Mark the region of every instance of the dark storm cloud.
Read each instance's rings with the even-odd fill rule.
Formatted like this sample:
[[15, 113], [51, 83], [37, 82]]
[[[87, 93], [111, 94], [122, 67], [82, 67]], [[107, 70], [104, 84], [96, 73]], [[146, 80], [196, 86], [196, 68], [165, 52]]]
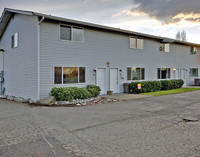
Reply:
[[102, 24], [105, 24], [110, 22], [110, 18], [115, 12], [119, 12], [122, 9], [126, 8], [127, 6], [131, 6], [132, 2], [132, 0], [72, 0], [40, 0], [36, 0], [32, 1], [26, 0], [0, 0], [0, 12], [2, 12], [5, 7], [10, 8], [22, 10], [26, 10], [38, 12], [42, 13], [47, 14], [69, 18], [73, 18], [73, 19]]
[[138, 4], [138, 7], [131, 10], [134, 12], [142, 12], [146, 13], [151, 17], [155, 18], [159, 20], [164, 24], [174, 23], [178, 23], [184, 19], [184, 20], [192, 22], [200, 22], [200, 0], [133, 0], [135, 4]]

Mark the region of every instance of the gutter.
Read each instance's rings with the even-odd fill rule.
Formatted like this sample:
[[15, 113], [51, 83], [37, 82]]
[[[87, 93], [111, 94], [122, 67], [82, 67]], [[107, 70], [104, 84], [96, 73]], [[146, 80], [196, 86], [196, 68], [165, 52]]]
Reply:
[[[0, 38], [6, 26], [6, 22], [2, 20], [9, 20], [9, 17], [7, 17], [6, 18], [5, 13], [15, 13], [29, 15], [34, 15], [42, 18], [38, 24], [39, 24], [45, 19], [43, 18], [53, 20], [61, 22], [66, 22], [74, 24], [76, 24], [80, 25], [97, 29], [102, 29], [104, 30], [127, 34], [131, 36], [133, 35], [140, 36], [145, 38], [149, 38], [155, 40], [161, 40], [161, 41], [165, 39], [165, 37], [163, 37], [141, 33], [128, 30], [121, 29], [107, 26], [86, 22], [65, 18], [49, 15], [35, 12], [20, 10], [13, 9], [7, 8], [5, 8], [1, 16], [0, 23]], [[193, 43], [189, 42], [185, 42], [172, 39], [170, 39], [175, 41], [173, 43], [190, 46], [193, 46], [200, 47], [200, 44]]]
[[37, 44], [37, 55], [38, 57], [37, 60], [38, 58], [37, 63], [37, 74], [38, 72], [37, 81], [37, 99], [40, 100], [40, 24], [44, 21], [45, 17], [46, 16], [42, 16], [41, 20], [38, 22], [37, 29], [38, 33], [36, 34], [38, 34], [37, 39], [38, 43]]
[[118, 28], [116, 28], [108, 26], [97, 24], [86, 22], [76, 20], [65, 18], [49, 15], [39, 13], [35, 12], [33, 12], [34, 15], [39, 16], [45, 16], [46, 19], [55, 20], [53, 21], [65, 22], [80, 25], [85, 27], [89, 27], [97, 29], [105, 30], [115, 32], [127, 34], [130, 36], [139, 36], [145, 38], [149, 38], [153, 40], [158, 40], [159, 42], [167, 39], [168, 40], [172, 43], [183, 45], [192, 46], [200, 47], [200, 44], [182, 41], [165, 37], [164, 37], [153, 35], [142, 33], [132, 31]]

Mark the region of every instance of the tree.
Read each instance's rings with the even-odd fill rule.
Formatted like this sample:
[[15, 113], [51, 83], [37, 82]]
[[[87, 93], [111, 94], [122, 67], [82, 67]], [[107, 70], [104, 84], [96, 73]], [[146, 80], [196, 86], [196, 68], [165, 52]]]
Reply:
[[182, 32], [179, 31], [177, 32], [176, 37], [177, 40], [186, 41], [187, 41], [186, 35], [186, 31], [184, 30], [180, 31]]
[[187, 41], [186, 36], [186, 31], [183, 30], [181, 33], [182, 42], [183, 41]]
[[176, 39], [179, 40], [181, 40], [181, 34], [179, 30], [176, 35]]

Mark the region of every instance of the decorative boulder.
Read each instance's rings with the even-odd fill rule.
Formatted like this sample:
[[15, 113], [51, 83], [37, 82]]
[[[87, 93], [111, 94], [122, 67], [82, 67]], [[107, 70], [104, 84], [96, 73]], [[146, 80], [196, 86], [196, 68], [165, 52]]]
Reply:
[[44, 105], [53, 105], [56, 101], [55, 97], [54, 96], [50, 96], [48, 97], [47, 97], [39, 101], [39, 104]]

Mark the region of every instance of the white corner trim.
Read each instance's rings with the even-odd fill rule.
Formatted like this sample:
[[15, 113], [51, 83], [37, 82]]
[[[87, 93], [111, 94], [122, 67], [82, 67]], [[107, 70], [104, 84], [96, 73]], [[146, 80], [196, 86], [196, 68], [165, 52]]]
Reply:
[[38, 72], [37, 81], [37, 99], [40, 100], [40, 23], [45, 19], [44, 15], [41, 20], [38, 22], [37, 29], [38, 33], [36, 34], [38, 35], [37, 38], [37, 57], [38, 55], [37, 60], [37, 74]]

